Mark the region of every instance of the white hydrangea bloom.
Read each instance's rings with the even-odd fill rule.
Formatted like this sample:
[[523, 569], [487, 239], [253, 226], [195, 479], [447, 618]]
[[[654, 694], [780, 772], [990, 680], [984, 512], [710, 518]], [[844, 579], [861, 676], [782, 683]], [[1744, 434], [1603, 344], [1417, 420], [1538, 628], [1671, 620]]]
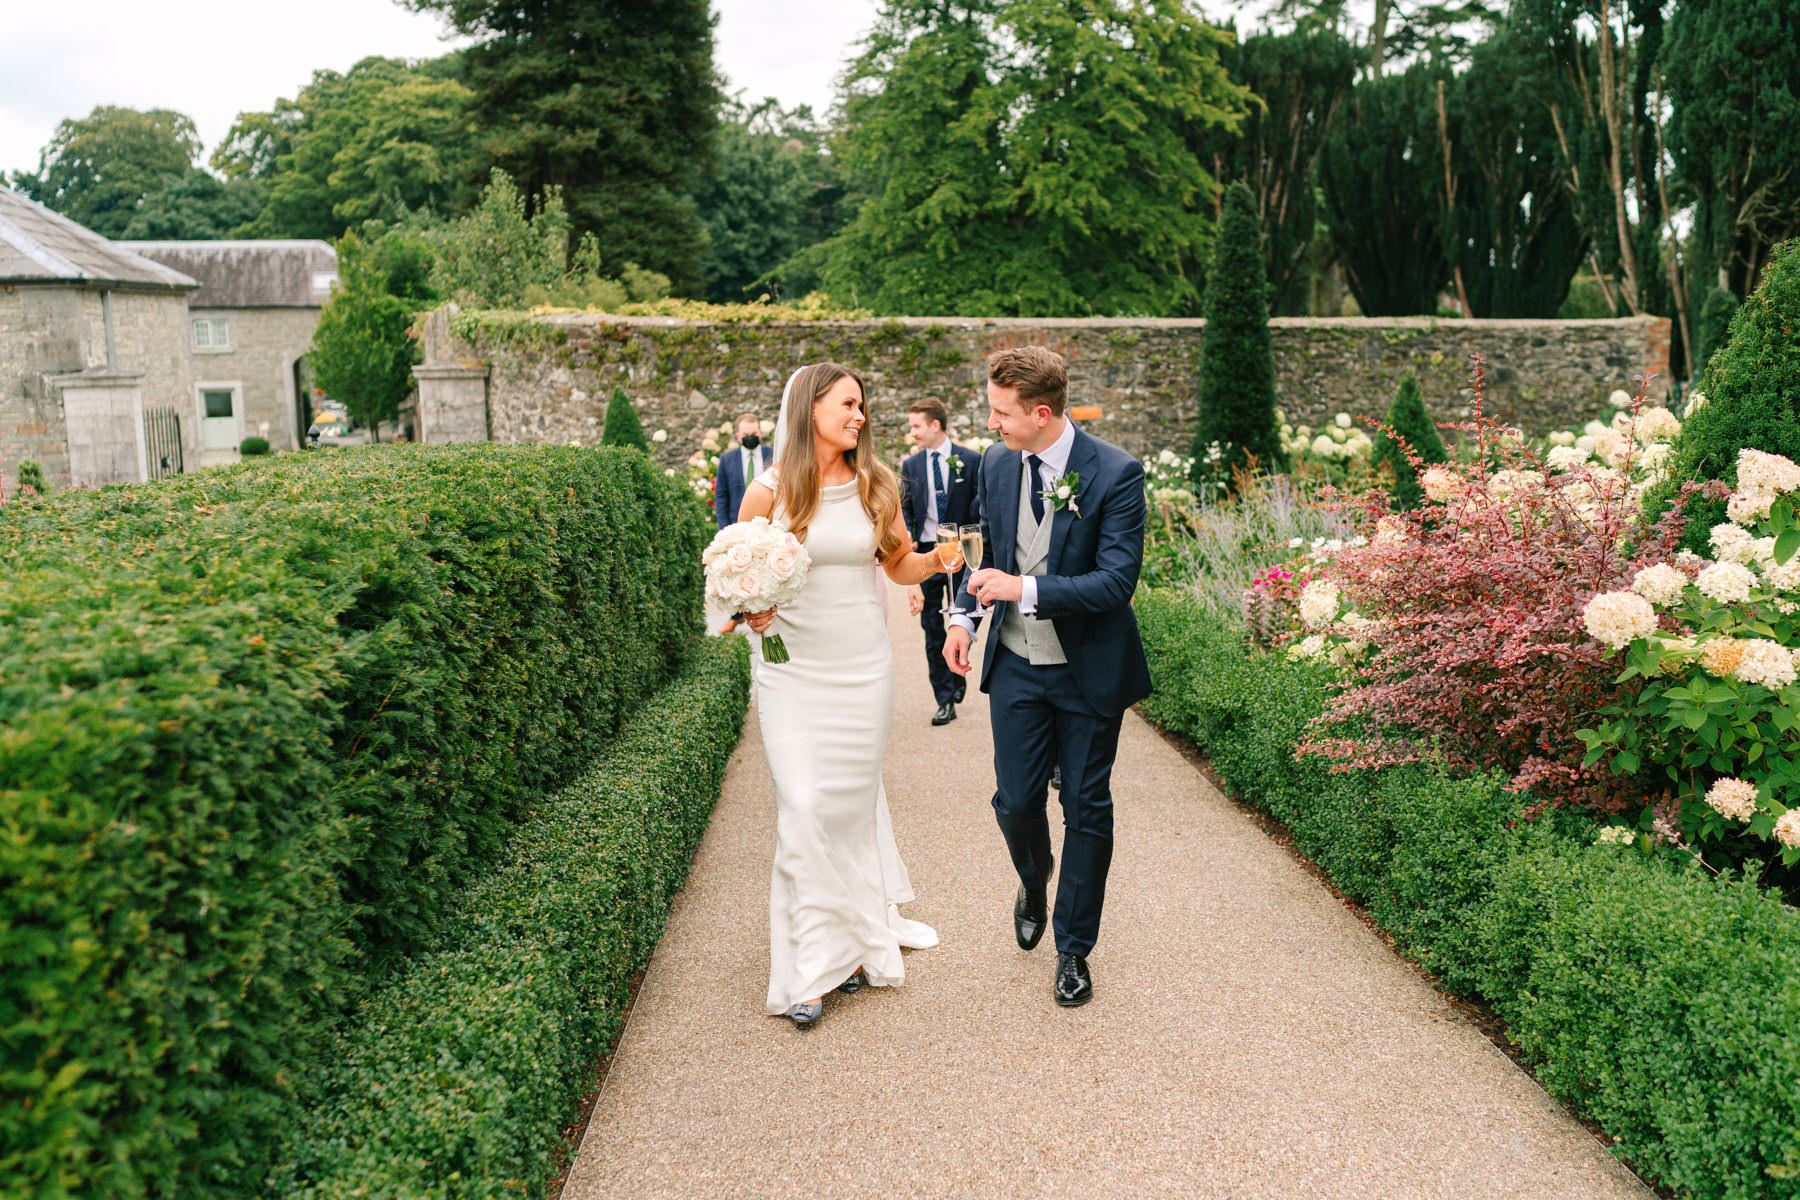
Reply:
[[1353, 424], [1353, 420], [1349, 413], [1339, 412], [1334, 418], [1334, 424], [1341, 429], [1348, 430], [1352, 428]]
[[1550, 449], [1546, 456], [1546, 463], [1551, 469], [1561, 471], [1571, 470], [1584, 464], [1590, 459], [1590, 451], [1579, 448], [1571, 444], [1559, 444]]
[[1639, 570], [1632, 583], [1632, 591], [1642, 596], [1656, 606], [1665, 607], [1679, 602], [1689, 581], [1687, 575], [1679, 569], [1667, 563], [1657, 563]]
[[1742, 656], [1733, 674], [1742, 681], [1775, 690], [1790, 686], [1798, 678], [1791, 652], [1779, 643], [1765, 638], [1741, 642]]
[[1707, 396], [1702, 392], [1697, 391], [1692, 393], [1685, 407], [1685, 414], [1691, 418], [1693, 414], [1704, 408], [1707, 403]]
[[1684, 548], [1676, 552], [1673, 560], [1676, 565], [1691, 573], [1696, 572], [1706, 565], [1706, 560], [1694, 552]]
[[1496, 497], [1506, 497], [1543, 481], [1543, 475], [1537, 471], [1524, 470], [1502, 469], [1491, 476], [1488, 482], [1488, 491]]
[[1705, 794], [1706, 803], [1724, 816], [1747, 822], [1755, 812], [1757, 791], [1755, 785], [1741, 779], [1726, 777], [1716, 781]]
[[1616, 430], [1607, 429], [1596, 435], [1594, 452], [1596, 456], [1614, 466], [1619, 466], [1634, 447], [1628, 437]]
[[1644, 446], [1636, 464], [1643, 470], [1653, 472], [1661, 471], [1667, 465], [1671, 450], [1671, 444], [1667, 442], [1652, 442]]
[[1762, 489], [1744, 489], [1731, 493], [1727, 503], [1727, 516], [1735, 525], [1748, 526], [1768, 517], [1772, 506], [1778, 495], [1774, 491]]
[[1636, 832], [1628, 827], [1624, 826], [1606, 826], [1599, 829], [1595, 841], [1600, 844], [1633, 844], [1636, 840]]
[[1720, 562], [1750, 562], [1749, 544], [1753, 540], [1749, 532], [1737, 524], [1722, 523], [1711, 528], [1709, 542]]
[[1327, 434], [1319, 434], [1311, 444], [1311, 449], [1314, 454], [1327, 458], [1336, 457], [1336, 444]]
[[1568, 431], [1557, 431], [1548, 435], [1547, 441], [1553, 446], [1560, 447], [1569, 447], [1575, 444], [1575, 433]]
[[1633, 402], [1633, 398], [1631, 394], [1621, 389], [1616, 389], [1608, 396], [1608, 405], [1617, 410], [1626, 410], [1630, 408]]
[[1303, 589], [1298, 606], [1302, 622], [1309, 628], [1318, 629], [1330, 623], [1336, 617], [1340, 603], [1340, 590], [1336, 584], [1325, 580], [1312, 580]]
[[1623, 648], [1636, 638], [1650, 634], [1657, 629], [1657, 617], [1649, 601], [1633, 592], [1610, 592], [1597, 595], [1588, 601], [1583, 610], [1583, 624], [1590, 636], [1614, 649]]
[[1595, 437], [1611, 428], [1608, 424], [1595, 420], [1590, 420], [1584, 424], [1582, 432], [1585, 436]]
[[1721, 603], [1741, 603], [1747, 599], [1756, 582], [1755, 576], [1748, 568], [1736, 562], [1721, 561], [1700, 571], [1694, 581], [1695, 585], [1703, 594]]
[[1800, 808], [1791, 808], [1776, 820], [1773, 830], [1774, 837], [1785, 846], [1793, 847], [1800, 846]]
[[1640, 441], [1645, 443], [1672, 438], [1681, 431], [1681, 421], [1667, 408], [1660, 405], [1640, 410], [1634, 422], [1634, 433]]
[[1596, 451], [1598, 443], [1597, 435], [1591, 434], [1584, 434], [1575, 440], [1574, 445], [1586, 453], [1591, 455]]
[[1758, 563], [1764, 580], [1772, 589], [1785, 592], [1800, 591], [1800, 553], [1796, 553], [1785, 563], [1775, 563], [1772, 557]]
[[1738, 483], [1741, 489], [1785, 493], [1800, 489], [1800, 467], [1786, 457], [1744, 447], [1739, 453], [1737, 464]]
[[1454, 472], [1442, 467], [1431, 467], [1422, 473], [1419, 480], [1422, 490], [1430, 500], [1441, 503], [1449, 500], [1459, 492], [1460, 479]]

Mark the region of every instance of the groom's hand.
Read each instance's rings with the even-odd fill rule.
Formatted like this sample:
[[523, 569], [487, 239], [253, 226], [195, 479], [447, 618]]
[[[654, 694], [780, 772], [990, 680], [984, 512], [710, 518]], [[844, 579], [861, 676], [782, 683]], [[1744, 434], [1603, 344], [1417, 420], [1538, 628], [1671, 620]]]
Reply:
[[984, 606], [997, 602], [1018, 602], [1021, 598], [1023, 589], [1021, 577], [1007, 574], [994, 568], [985, 568], [974, 573], [969, 582], [970, 589]]
[[961, 625], [952, 625], [947, 631], [943, 654], [947, 664], [953, 672], [965, 676], [971, 672], [970, 651], [971, 637], [969, 631]]

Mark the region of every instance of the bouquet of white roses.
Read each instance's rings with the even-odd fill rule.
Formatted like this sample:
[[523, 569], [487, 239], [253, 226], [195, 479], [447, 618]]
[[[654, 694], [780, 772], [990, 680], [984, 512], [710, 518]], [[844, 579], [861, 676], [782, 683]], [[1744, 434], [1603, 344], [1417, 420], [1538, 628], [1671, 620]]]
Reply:
[[[707, 596], [727, 612], [761, 612], [790, 603], [802, 592], [812, 562], [804, 546], [781, 524], [759, 516], [747, 522], [739, 522], [722, 529], [703, 552]], [[789, 655], [780, 636], [772, 633], [762, 636], [763, 660], [773, 663], [789, 662]]]

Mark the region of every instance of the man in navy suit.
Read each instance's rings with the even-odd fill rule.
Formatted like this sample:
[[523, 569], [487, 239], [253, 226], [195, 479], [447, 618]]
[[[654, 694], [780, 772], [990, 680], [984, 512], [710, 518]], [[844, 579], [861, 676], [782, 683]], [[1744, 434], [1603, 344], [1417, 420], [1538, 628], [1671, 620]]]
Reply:
[[[1046, 813], [1047, 784], [1053, 765], [1061, 767], [1065, 835], [1053, 922], [1058, 957], [1052, 992], [1057, 1004], [1077, 1007], [1093, 996], [1087, 959], [1097, 940], [1114, 838], [1110, 782], [1124, 711], [1153, 690], [1131, 603], [1141, 570], [1146, 510], [1143, 467], [1125, 451], [1076, 428], [1066, 417], [1067, 378], [1061, 356], [1041, 346], [999, 351], [988, 359], [989, 427], [1003, 438], [982, 459], [984, 555], [962, 594], [995, 606], [987, 627], [980, 687], [990, 698], [996, 780], [993, 806], [1020, 881], [1014, 907], [1015, 937], [1023, 950], [1035, 948], [1047, 923], [1047, 887], [1055, 868]], [[968, 674], [974, 621], [953, 616], [944, 654], [952, 670]]]
[[[910, 438], [921, 449], [903, 461], [901, 468], [902, 509], [907, 530], [920, 551], [931, 552], [940, 524], [960, 525], [980, 521], [979, 456], [971, 449], [955, 446], [946, 435], [948, 415], [944, 405], [936, 399], [923, 399], [911, 405], [908, 416]], [[928, 670], [938, 707], [930, 723], [939, 727], [955, 719], [955, 704], [963, 699], [964, 679], [951, 671], [942, 654], [945, 637], [943, 609], [948, 575], [935, 575], [924, 581], [921, 620], [925, 635]]]
[[715, 515], [718, 528], [722, 529], [736, 522], [740, 504], [749, 484], [772, 461], [771, 447], [760, 445], [760, 421], [755, 413], [744, 413], [737, 418], [736, 427], [739, 442], [721, 455], [714, 483]]

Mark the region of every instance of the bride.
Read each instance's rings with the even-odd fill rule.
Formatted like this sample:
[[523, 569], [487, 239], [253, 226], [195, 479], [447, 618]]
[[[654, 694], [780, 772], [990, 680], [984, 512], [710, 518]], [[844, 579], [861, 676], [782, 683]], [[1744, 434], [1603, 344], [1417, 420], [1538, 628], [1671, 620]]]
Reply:
[[843, 366], [828, 362], [803, 366], [790, 377], [783, 398], [776, 462], [749, 486], [738, 515], [741, 521], [763, 516], [782, 521], [805, 545], [813, 562], [804, 589], [793, 604], [746, 617], [753, 632], [778, 631], [789, 650], [789, 662], [769, 664], [753, 653], [762, 736], [777, 795], [776, 851], [771, 884], [771, 972], [766, 1011], [806, 1026], [820, 1018], [824, 992], [903, 983], [901, 948], [926, 948], [938, 942], [931, 927], [901, 917], [896, 906], [913, 896], [893, 838], [880, 776], [893, 705], [893, 667], [875, 567], [901, 586], [916, 585], [943, 568], [935, 555], [913, 552], [901, 518], [896, 476], [861, 438], [868, 421], [862, 380]]

